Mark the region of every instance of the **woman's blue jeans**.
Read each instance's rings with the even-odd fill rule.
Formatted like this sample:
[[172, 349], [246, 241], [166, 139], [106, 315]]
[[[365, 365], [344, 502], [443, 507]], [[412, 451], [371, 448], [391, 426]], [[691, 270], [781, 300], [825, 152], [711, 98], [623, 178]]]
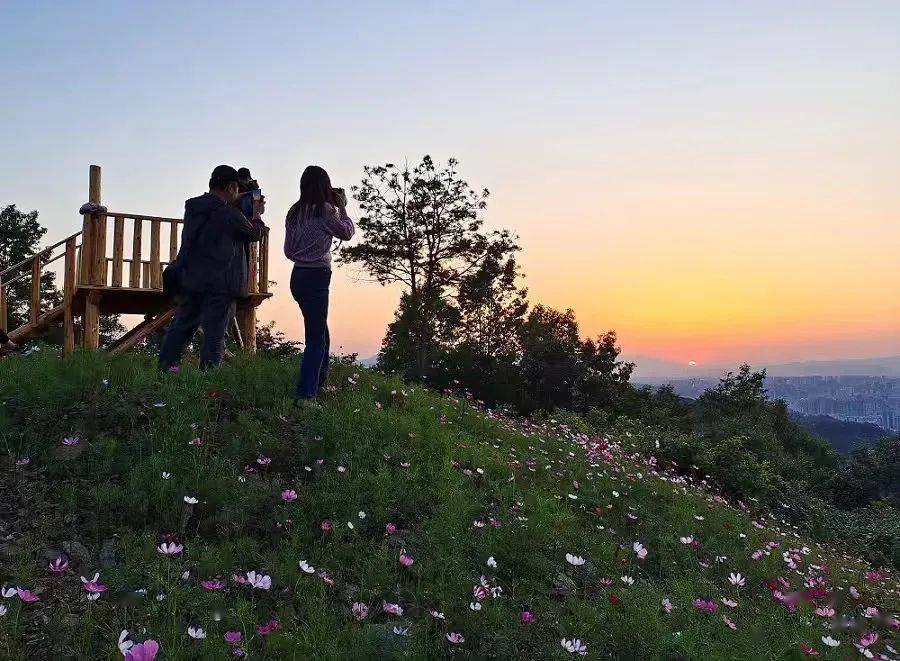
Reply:
[[329, 362], [329, 333], [327, 323], [331, 270], [327, 268], [294, 268], [291, 277], [291, 291], [301, 310], [304, 322], [305, 338], [305, 348], [295, 395], [304, 398], [312, 398], [317, 395], [320, 385], [324, 385], [327, 377]]

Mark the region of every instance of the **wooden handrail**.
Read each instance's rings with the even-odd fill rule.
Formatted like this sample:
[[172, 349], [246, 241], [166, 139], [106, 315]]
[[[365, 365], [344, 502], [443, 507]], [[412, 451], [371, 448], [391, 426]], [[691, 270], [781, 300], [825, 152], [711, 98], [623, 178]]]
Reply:
[[24, 259], [19, 262], [8, 267], [2, 271], [0, 271], [0, 277], [1, 277], [20, 268], [29, 263], [38, 256], [44, 255], [52, 251], [66, 243], [71, 239], [76, 238], [82, 234], [80, 231], [76, 233]]
[[153, 216], [139, 213], [130, 213], [114, 211], [106, 211], [99, 214], [100, 215], [108, 217], [119, 217], [131, 219], [140, 219], [144, 220], [177, 223], [183, 223], [183, 219], [177, 218]]

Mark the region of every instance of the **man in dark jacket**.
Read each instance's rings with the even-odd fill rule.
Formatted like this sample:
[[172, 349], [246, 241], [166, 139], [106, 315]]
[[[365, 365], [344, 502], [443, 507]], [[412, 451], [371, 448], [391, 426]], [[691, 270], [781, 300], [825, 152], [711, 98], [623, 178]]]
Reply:
[[209, 184], [209, 192], [186, 201], [181, 246], [178, 257], [182, 265], [181, 290], [178, 309], [162, 343], [159, 359], [159, 369], [166, 370], [180, 363], [182, 353], [200, 326], [204, 332], [200, 353], [200, 365], [205, 368], [216, 365], [222, 360], [226, 330], [234, 314], [236, 302], [248, 294], [249, 243], [259, 241], [266, 228], [260, 217], [264, 210], [264, 200], [255, 203], [251, 221], [235, 206], [239, 190], [237, 171], [230, 166], [220, 165], [213, 171]]

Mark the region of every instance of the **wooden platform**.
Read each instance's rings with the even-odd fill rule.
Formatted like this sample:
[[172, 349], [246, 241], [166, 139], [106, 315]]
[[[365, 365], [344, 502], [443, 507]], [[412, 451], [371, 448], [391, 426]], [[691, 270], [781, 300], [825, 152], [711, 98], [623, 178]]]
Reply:
[[[90, 165], [88, 200], [97, 206], [98, 212], [85, 214], [82, 219], [82, 230], [0, 272], [0, 328], [6, 328], [13, 341], [20, 342], [39, 336], [62, 320], [64, 354], [72, 353], [76, 342], [76, 317], [81, 319], [81, 341], [86, 349], [99, 349], [100, 316], [107, 314], [136, 314], [144, 316], [144, 320], [108, 349], [115, 352], [126, 350], [152, 334], [161, 332], [172, 318], [175, 302], [164, 297], [162, 291], [162, 273], [165, 266], [177, 258], [183, 219], [124, 212], [109, 212], [100, 207], [100, 166]], [[247, 289], [249, 296], [238, 303], [236, 317], [239, 342], [247, 351], [255, 351], [256, 325], [256, 308], [272, 295], [268, 290], [268, 233], [259, 242], [249, 244]], [[7, 302], [10, 286], [23, 280], [30, 283], [29, 317], [24, 324], [14, 329], [7, 329]], [[48, 310], [49, 302], [41, 300], [41, 277], [48, 265], [63, 258], [63, 302]], [[112, 251], [106, 250], [109, 238], [112, 243]]]

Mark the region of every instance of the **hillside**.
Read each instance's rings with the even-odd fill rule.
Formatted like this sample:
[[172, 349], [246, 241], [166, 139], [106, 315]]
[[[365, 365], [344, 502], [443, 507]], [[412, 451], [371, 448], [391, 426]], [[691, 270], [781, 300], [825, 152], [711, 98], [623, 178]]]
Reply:
[[5, 659], [122, 658], [116, 647], [156, 640], [160, 659], [226, 658], [239, 652], [253, 658], [573, 658], [670, 659], [781, 659], [820, 653], [821, 658], [896, 657], [900, 585], [895, 572], [874, 568], [840, 549], [817, 545], [773, 515], [731, 501], [635, 452], [628, 436], [604, 439], [558, 421], [513, 420], [478, 409], [462, 398], [433, 393], [349, 364], [337, 367], [323, 411], [299, 414], [288, 399], [297, 366], [261, 357], [237, 360], [208, 375], [189, 367], [178, 374], [157, 375], [151, 357], [77, 354], [63, 364], [48, 351], [0, 362], [0, 435], [7, 458], [0, 474], [0, 582], [3, 586], [0, 649]]
[[873, 424], [844, 421], [825, 415], [806, 415], [792, 411], [791, 418], [813, 433], [827, 440], [840, 453], [847, 454], [857, 447], [865, 447], [882, 437], [890, 435], [889, 432]]

